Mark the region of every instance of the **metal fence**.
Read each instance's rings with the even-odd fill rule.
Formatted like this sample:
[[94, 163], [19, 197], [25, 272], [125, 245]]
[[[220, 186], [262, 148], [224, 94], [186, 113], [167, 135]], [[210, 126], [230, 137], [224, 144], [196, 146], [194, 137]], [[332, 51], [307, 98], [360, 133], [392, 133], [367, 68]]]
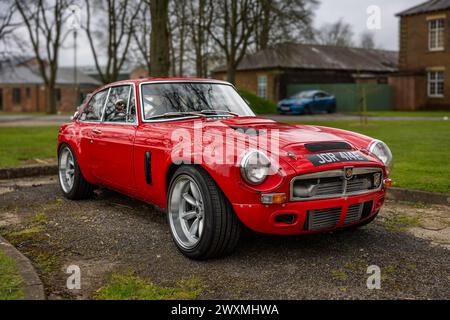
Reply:
[[297, 84], [292, 84], [287, 87], [288, 96], [291, 96], [299, 92], [309, 90], [321, 90], [326, 92], [335, 96], [337, 101], [337, 108], [338, 112], [356, 112], [364, 110], [365, 103], [367, 107], [367, 111], [384, 111], [393, 109], [393, 98], [392, 87], [386, 84]]

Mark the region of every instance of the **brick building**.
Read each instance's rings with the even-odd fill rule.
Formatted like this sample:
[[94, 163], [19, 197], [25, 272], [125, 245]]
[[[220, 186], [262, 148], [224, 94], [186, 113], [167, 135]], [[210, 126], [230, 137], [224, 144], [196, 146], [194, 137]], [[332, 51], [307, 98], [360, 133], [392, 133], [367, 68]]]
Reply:
[[[236, 76], [236, 86], [240, 89], [249, 91], [259, 96], [276, 102], [288, 96], [288, 86], [314, 84], [328, 84], [383, 83], [387, 83], [389, 75], [397, 71], [398, 56], [397, 52], [378, 50], [372, 50], [331, 46], [286, 43], [246, 56], [238, 66]], [[226, 67], [220, 67], [213, 71], [213, 78], [226, 80]]]
[[[47, 107], [47, 90], [38, 72], [37, 65], [33, 60], [29, 60], [25, 63], [13, 63], [9, 60], [0, 64], [0, 111], [13, 112], [45, 112]], [[99, 81], [85, 74], [79, 70], [76, 71], [77, 84], [74, 84], [74, 68], [60, 67], [58, 70], [55, 93], [58, 112], [73, 112], [87, 94], [91, 92], [101, 85]]]
[[397, 14], [400, 19], [400, 40], [399, 73], [389, 79], [389, 82], [394, 89], [394, 99], [396, 109], [410, 110], [429, 109], [450, 109], [450, 0], [431, 0]]

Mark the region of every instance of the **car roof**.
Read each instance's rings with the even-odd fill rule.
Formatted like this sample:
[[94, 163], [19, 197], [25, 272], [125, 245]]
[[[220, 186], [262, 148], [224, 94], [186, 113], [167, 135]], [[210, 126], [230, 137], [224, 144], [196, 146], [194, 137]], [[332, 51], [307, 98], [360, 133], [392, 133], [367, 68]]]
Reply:
[[232, 85], [228, 82], [224, 81], [215, 79], [199, 78], [182, 78], [178, 77], [164, 78], [149, 78], [131, 79], [118, 81], [107, 84], [97, 89], [94, 93], [98, 92], [110, 87], [119, 85], [124, 84], [134, 84], [137, 86], [143, 83], [153, 83], [151, 82], [157, 83], [162, 82], [166, 83], [175, 82], [173, 83], [182, 82], [202, 82]]

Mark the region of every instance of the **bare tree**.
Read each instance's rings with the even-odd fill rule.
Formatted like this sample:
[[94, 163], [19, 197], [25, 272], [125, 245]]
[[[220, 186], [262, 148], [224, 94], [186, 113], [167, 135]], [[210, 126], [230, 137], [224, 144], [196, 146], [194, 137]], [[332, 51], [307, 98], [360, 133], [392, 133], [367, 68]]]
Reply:
[[189, 3], [192, 0], [179, 0], [175, 1], [171, 1], [169, 5], [170, 17], [169, 30], [171, 42], [171, 60], [172, 74], [178, 76], [183, 77], [185, 72], [185, 66], [188, 50], [187, 41], [190, 33], [189, 27], [190, 23], [189, 10]]
[[169, 75], [170, 65], [170, 52], [169, 37], [168, 22], [169, 24], [168, 6], [169, 0], [150, 0], [151, 24], [151, 46], [150, 50], [151, 70], [151, 76], [156, 77], [166, 77]]
[[361, 34], [360, 43], [360, 47], [366, 49], [375, 49], [376, 47], [374, 36], [374, 34], [370, 32], [366, 31]]
[[38, 64], [39, 73], [42, 78], [46, 88], [47, 94], [47, 112], [52, 114], [56, 113], [56, 105], [55, 88], [57, 77], [59, 52], [63, 39], [63, 24], [67, 16], [67, 9], [70, 5], [72, 1], [64, 0], [55, 0], [51, 1], [41, 0], [34, 1], [20, 0], [14, 0], [28, 35], [30, 43]]
[[6, 41], [4, 39], [14, 31], [14, 27], [18, 27], [18, 24], [13, 22], [13, 18], [14, 16], [17, 11], [17, 7], [14, 0], [5, 0], [3, 4], [1, 5], [0, 10], [1, 10], [0, 15], [0, 42]]
[[252, 38], [255, 29], [257, 16], [256, 11], [256, 0], [225, 0], [218, 3], [214, 0], [210, 0], [210, 5], [213, 9], [214, 15], [214, 25], [208, 31], [210, 35], [224, 53], [227, 66], [227, 80], [233, 84], [235, 81], [237, 67], [247, 53], [249, 48], [252, 43]]
[[208, 60], [215, 44], [211, 40], [210, 34], [208, 32], [211, 28], [213, 21], [213, 14], [212, 10], [213, 8], [210, 4], [209, 0], [196, 0], [190, 2], [189, 13], [192, 18], [191, 18], [189, 27], [191, 31], [192, 46], [193, 48], [195, 59], [195, 69], [197, 77], [207, 77], [208, 73]]
[[256, 50], [262, 50], [271, 45], [282, 42], [291, 41], [297, 42], [304, 41], [310, 41], [313, 37], [313, 31], [311, 26], [313, 17], [313, 11], [318, 4], [318, 0], [258, 0], [258, 17], [255, 32]]
[[[140, 11], [142, 1], [122, 0], [106, 0], [96, 1], [93, 5], [91, 0], [85, 0], [86, 10], [86, 24], [84, 27], [94, 59], [96, 68], [102, 82], [106, 84], [118, 80], [120, 72], [126, 63], [129, 49], [133, 38], [136, 19]], [[106, 56], [106, 66], [102, 67], [99, 59], [101, 55]], [[92, 17], [95, 12], [96, 26], [92, 26]], [[104, 33], [98, 30], [106, 30]]]
[[134, 40], [134, 44], [136, 47], [139, 54], [137, 58], [140, 62], [140, 64], [144, 64], [147, 70], [148, 74], [150, 74], [151, 70], [150, 52], [151, 42], [151, 26], [150, 7], [149, 3], [146, 3], [141, 6], [138, 16], [136, 18], [135, 28], [133, 34]]
[[349, 47], [353, 46], [353, 36], [354, 34], [351, 25], [345, 22], [340, 18], [337, 22], [325, 25], [321, 27], [318, 31], [317, 35], [317, 39], [318, 43], [326, 45], [332, 45], [336, 46]]

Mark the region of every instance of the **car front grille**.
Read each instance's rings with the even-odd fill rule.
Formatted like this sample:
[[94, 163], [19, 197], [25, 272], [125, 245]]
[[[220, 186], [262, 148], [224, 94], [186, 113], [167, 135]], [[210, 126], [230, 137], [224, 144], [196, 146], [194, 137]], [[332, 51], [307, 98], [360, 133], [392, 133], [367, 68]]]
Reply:
[[336, 227], [339, 221], [342, 212], [342, 208], [334, 208], [330, 209], [314, 210], [308, 212], [307, 230], [314, 231], [322, 230], [327, 229], [331, 229]]
[[[343, 212], [343, 208], [339, 207], [334, 208], [315, 210], [311, 210], [307, 212], [307, 218], [305, 224], [304, 229], [308, 231], [318, 231], [323, 230], [332, 229], [337, 227]], [[366, 218], [371, 215], [373, 204], [372, 200], [367, 202], [351, 205], [347, 208], [347, 212], [346, 217], [344, 221], [344, 226], [350, 225]]]
[[360, 204], [353, 205], [348, 207], [347, 214], [344, 224], [346, 225], [351, 224], [361, 219], [364, 206], [364, 203], [360, 203]]
[[383, 176], [381, 168], [362, 167], [358, 168], [353, 168], [353, 174], [351, 178], [345, 179], [345, 171], [347, 168], [336, 170], [319, 172], [295, 177], [291, 182], [290, 201], [307, 201], [324, 199], [337, 198], [347, 196], [358, 195], [378, 191], [382, 188], [382, 184]]

